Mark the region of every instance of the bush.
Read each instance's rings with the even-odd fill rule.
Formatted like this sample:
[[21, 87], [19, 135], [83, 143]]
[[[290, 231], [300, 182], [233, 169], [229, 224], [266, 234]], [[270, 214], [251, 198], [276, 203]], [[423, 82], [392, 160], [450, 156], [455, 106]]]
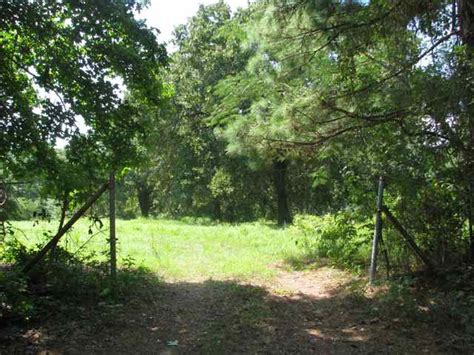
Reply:
[[28, 320], [32, 313], [33, 307], [33, 303], [29, 296], [27, 278], [21, 274], [7, 268], [3, 268], [0, 272], [0, 321], [4, 321], [10, 319], [16, 319], [18, 318]]
[[294, 219], [293, 228], [297, 230], [295, 242], [304, 250], [305, 257], [314, 259], [323, 258], [327, 258], [337, 264], [359, 271], [366, 266], [370, 253], [370, 248], [372, 236], [372, 229], [370, 223], [363, 223], [355, 221], [349, 213], [340, 213], [338, 214], [328, 214], [323, 216], [305, 215], [296, 215]]
[[27, 275], [21, 272], [22, 268], [37, 252], [39, 248], [27, 249], [17, 241], [9, 241], [2, 245], [0, 252], [0, 263], [7, 265], [0, 269], [0, 322], [17, 321], [27, 321], [41, 318], [51, 313], [61, 312], [70, 315], [78, 311], [78, 305], [94, 306], [102, 302], [111, 303], [118, 302], [144, 292], [151, 279], [147, 270], [140, 268], [136, 269], [132, 259], [128, 258], [122, 263], [126, 266], [119, 270], [115, 282], [110, 277], [108, 271], [108, 262], [98, 262], [95, 256], [90, 254], [75, 255], [63, 249], [58, 246]]

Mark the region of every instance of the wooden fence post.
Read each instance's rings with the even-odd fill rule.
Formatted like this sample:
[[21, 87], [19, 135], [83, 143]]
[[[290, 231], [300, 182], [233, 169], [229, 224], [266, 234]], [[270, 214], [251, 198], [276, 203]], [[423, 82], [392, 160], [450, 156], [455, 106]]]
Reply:
[[109, 240], [110, 246], [110, 274], [112, 279], [115, 279], [116, 275], [117, 266], [116, 251], [116, 232], [115, 217], [116, 213], [115, 208], [115, 174], [113, 171], [110, 175], [109, 184], [109, 204], [110, 236]]
[[428, 269], [428, 270], [433, 271], [435, 267], [431, 260], [425, 255], [417, 245], [414, 238], [408, 233], [402, 225], [395, 217], [386, 206], [383, 206], [382, 209], [388, 219], [392, 224], [400, 233], [414, 253], [422, 260]]
[[49, 251], [58, 243], [61, 238], [73, 225], [92, 205], [102, 194], [109, 187], [109, 183], [104, 183], [86, 202], [71, 218], [62, 228], [37, 254], [23, 269], [23, 273], [28, 273], [34, 266], [44, 258], [48, 251]]
[[370, 284], [373, 284], [376, 278], [377, 259], [378, 247], [379, 242], [382, 236], [382, 214], [383, 198], [384, 184], [384, 180], [382, 176], [379, 177], [377, 200], [377, 204], [376, 219], [375, 224], [374, 235], [372, 247], [371, 260], [370, 268], [369, 277]]

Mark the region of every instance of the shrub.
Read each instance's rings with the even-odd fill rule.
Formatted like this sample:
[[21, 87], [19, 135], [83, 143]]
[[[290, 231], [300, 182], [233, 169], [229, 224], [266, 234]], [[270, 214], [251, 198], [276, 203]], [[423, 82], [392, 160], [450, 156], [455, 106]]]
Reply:
[[27, 320], [30, 318], [33, 308], [33, 303], [29, 296], [27, 280], [26, 277], [5, 267], [0, 270], [0, 321], [4, 320], [19, 318]]
[[49, 253], [46, 258], [36, 265], [28, 275], [24, 275], [21, 271], [23, 266], [36, 254], [39, 248], [27, 249], [22, 245], [14, 240], [9, 240], [2, 245], [0, 252], [0, 263], [4, 263], [4, 267], [0, 271], [0, 322], [16, 321], [26, 321], [39, 318], [58, 310], [65, 314], [70, 314], [78, 311], [78, 305], [84, 304], [90, 306], [96, 305], [101, 302], [112, 303], [127, 299], [136, 294], [142, 293], [150, 282], [149, 272], [142, 268], [135, 269], [132, 258], [127, 258], [124, 262], [124, 267], [117, 272], [116, 280], [111, 279], [108, 272], [108, 263], [98, 261], [94, 255], [88, 254], [75, 255], [58, 246], [54, 251]]
[[339, 265], [354, 269], [358, 271], [366, 265], [370, 252], [370, 246], [372, 235], [371, 223], [363, 223], [355, 221], [350, 214], [346, 212], [337, 214], [328, 214], [323, 216], [305, 215], [295, 215], [294, 222], [292, 228], [297, 230], [295, 242], [304, 250], [305, 257], [314, 259], [321, 258], [327, 258]]

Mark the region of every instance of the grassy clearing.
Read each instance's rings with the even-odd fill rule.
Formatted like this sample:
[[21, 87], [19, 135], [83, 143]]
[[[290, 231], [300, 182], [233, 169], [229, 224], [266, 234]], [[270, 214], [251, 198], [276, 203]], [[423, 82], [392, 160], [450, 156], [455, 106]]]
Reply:
[[[245, 280], [250, 279], [270, 279], [276, 271], [268, 265], [293, 257], [298, 257], [301, 252], [295, 244], [293, 239], [295, 231], [278, 229], [267, 223], [257, 222], [234, 225], [228, 224], [203, 224], [181, 221], [158, 219], [139, 219], [126, 221], [122, 220], [117, 221], [117, 236], [119, 240], [119, 254], [122, 265], [131, 259], [138, 266], [143, 266], [167, 279], [185, 280], [214, 279], [220, 280], [234, 278]], [[100, 233], [97, 228], [92, 230], [93, 234], [89, 234], [89, 221], [83, 218], [60, 243], [70, 251], [94, 252], [97, 259], [104, 259], [107, 250], [108, 224], [104, 225]], [[15, 222], [14, 227], [19, 229], [14, 235], [23, 243], [30, 246], [47, 241], [45, 235], [55, 231], [57, 227], [54, 223], [42, 222], [34, 226], [32, 222]]]
[[[184, 221], [138, 219], [117, 222], [121, 264], [129, 267], [128, 259], [133, 258], [136, 266], [143, 266], [162, 277], [124, 268], [113, 287], [101, 269], [85, 269], [72, 263], [42, 264], [48, 272], [39, 272], [28, 280], [18, 280], [15, 274], [4, 276], [3, 311], [9, 321], [24, 321], [30, 329], [46, 330], [43, 343], [25, 337], [25, 330], [11, 329], [7, 336], [17, 336], [11, 346], [0, 344], [0, 353], [15, 353], [13, 346], [46, 347], [74, 350], [80, 345], [82, 353], [113, 352], [158, 353], [171, 350], [169, 343], [178, 344], [181, 353], [254, 353], [261, 352], [316, 353], [353, 353], [405, 352], [448, 353], [472, 349], [473, 337], [469, 327], [473, 320], [469, 299], [462, 294], [465, 303], [460, 303], [458, 291], [451, 297], [447, 292], [423, 286], [416, 288], [414, 283], [395, 283], [367, 289], [365, 279], [355, 278], [345, 272], [326, 267], [302, 271], [278, 272], [270, 265], [308, 256], [307, 250], [293, 241], [301, 236], [294, 227], [283, 231], [265, 223], [249, 223], [236, 225], [196, 223]], [[89, 235], [89, 220], [83, 219], [61, 243], [73, 254], [84, 244], [83, 253], [96, 252], [96, 259], [106, 259], [108, 225], [103, 226], [102, 233]], [[15, 222], [16, 237], [26, 245], [44, 244], [57, 225], [43, 222], [35, 226], [30, 222]], [[294, 294], [299, 297], [280, 297]], [[321, 347], [315, 351], [314, 343]]]

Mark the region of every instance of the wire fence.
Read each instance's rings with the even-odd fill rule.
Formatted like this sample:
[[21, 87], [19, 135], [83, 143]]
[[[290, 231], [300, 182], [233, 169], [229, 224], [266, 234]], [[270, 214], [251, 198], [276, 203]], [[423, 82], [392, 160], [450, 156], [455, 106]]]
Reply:
[[[43, 248], [60, 230], [62, 226], [59, 221], [62, 207], [60, 203], [51, 199], [43, 198], [39, 192], [44, 182], [38, 179], [30, 180], [0, 180], [0, 245], [5, 245], [14, 243], [19, 244], [26, 248]], [[105, 208], [96, 208], [99, 204], [104, 205], [105, 201], [97, 200], [90, 207], [88, 213], [89, 220], [67, 231], [59, 244], [62, 248], [75, 255], [92, 251], [105, 254], [107, 250], [107, 236], [109, 229], [101, 220], [100, 213]], [[63, 214], [66, 220], [73, 216], [75, 211], [69, 207]], [[102, 236], [101, 241], [97, 243], [93, 243], [98, 236]], [[95, 210], [99, 210], [99, 214], [95, 214]], [[52, 231], [58, 229], [56, 234]], [[57, 224], [53, 221], [57, 220]]]

